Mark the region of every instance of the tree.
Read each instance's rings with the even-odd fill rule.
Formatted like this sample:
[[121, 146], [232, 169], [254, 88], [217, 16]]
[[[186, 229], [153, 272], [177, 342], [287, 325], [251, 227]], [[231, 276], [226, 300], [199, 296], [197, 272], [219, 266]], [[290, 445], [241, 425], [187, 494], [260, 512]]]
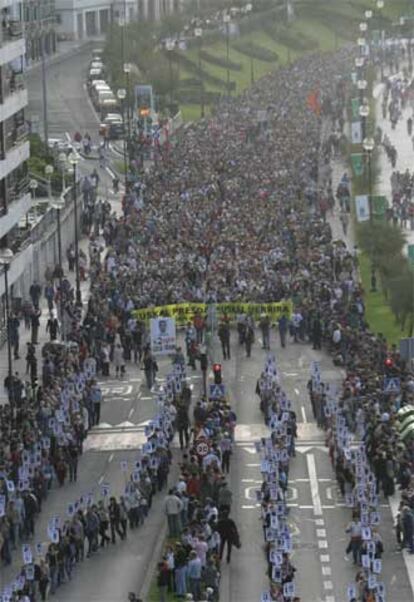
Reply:
[[405, 237], [401, 230], [385, 222], [365, 222], [360, 224], [357, 231], [357, 235], [360, 248], [369, 256], [374, 265], [380, 266], [384, 258], [388, 259], [401, 255], [406, 241]]

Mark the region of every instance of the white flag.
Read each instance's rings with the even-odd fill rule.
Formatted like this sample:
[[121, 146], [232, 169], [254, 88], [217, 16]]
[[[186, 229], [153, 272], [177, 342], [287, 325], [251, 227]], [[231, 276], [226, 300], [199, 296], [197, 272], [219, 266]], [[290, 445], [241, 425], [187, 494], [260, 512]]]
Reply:
[[362, 122], [358, 121], [352, 123], [351, 134], [352, 143], [355, 144], [361, 144], [362, 142], [362, 130], [361, 123]]
[[368, 195], [356, 195], [355, 198], [355, 208], [357, 220], [359, 222], [365, 221], [369, 220], [370, 215], [369, 214], [369, 202]]

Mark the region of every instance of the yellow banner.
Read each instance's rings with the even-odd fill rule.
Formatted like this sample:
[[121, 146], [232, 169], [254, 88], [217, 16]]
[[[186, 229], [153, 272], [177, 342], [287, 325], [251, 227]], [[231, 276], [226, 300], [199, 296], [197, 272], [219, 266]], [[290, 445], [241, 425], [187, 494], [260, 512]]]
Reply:
[[[288, 301], [265, 303], [262, 304], [237, 302], [231, 303], [215, 303], [218, 319], [225, 315], [232, 319], [241, 314], [249, 314], [257, 321], [263, 313], [267, 315], [274, 321], [279, 319], [283, 314], [290, 318], [292, 311], [292, 303], [289, 299]], [[147, 321], [151, 318], [164, 317], [172, 317], [176, 319], [177, 325], [183, 325], [192, 320], [197, 311], [204, 315], [207, 311], [207, 304], [201, 303], [184, 303], [182, 304], [160, 306], [135, 310], [132, 315], [137, 319]]]

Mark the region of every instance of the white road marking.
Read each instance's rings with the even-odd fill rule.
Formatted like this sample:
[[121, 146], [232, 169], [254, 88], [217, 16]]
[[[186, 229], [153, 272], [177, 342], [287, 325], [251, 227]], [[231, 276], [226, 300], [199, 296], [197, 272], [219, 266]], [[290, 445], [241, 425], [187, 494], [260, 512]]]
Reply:
[[331, 567], [327, 566], [322, 566], [322, 575], [325, 576], [331, 576], [332, 572], [332, 571]]
[[111, 462], [112, 462], [114, 455], [112, 452], [108, 459], [109, 464]]
[[260, 466], [260, 464], [258, 463], [250, 463], [245, 465], [248, 467], [255, 467], [255, 468]]
[[103, 474], [99, 479], [98, 482], [99, 485], [103, 482], [104, 476]]
[[302, 419], [304, 423], [307, 423], [307, 418], [305, 408], [304, 406], [301, 406], [301, 409]]
[[135, 408], [131, 408], [128, 415], [128, 418], [132, 418], [131, 417], [135, 411]]
[[319, 491], [316, 469], [315, 459], [314, 455], [311, 453], [306, 456], [307, 461], [307, 465], [310, 479], [310, 483], [312, 499], [314, 511], [315, 516], [322, 516], [322, 509]]
[[326, 529], [322, 528], [320, 529], [316, 529], [316, 533], [318, 538], [326, 538]]
[[[411, 588], [414, 595], [414, 556], [403, 550], [403, 556], [404, 562], [406, 566]], [[398, 494], [389, 498], [389, 505], [393, 519], [395, 522], [398, 511], [400, 499], [400, 494]], [[390, 581], [391, 586], [397, 580], [394, 574]]]
[[300, 394], [300, 392], [298, 388], [294, 388], [294, 390], [295, 394], [299, 396]]
[[327, 549], [328, 547], [328, 542], [325, 540], [318, 540], [318, 548], [321, 549]]
[[335, 596], [329, 596], [331, 595], [327, 596], [326, 595], [325, 602], [335, 602]]
[[328, 554], [321, 554], [320, 557], [320, 562], [325, 563], [329, 563], [330, 561], [330, 555]]
[[152, 397], [148, 396], [144, 397], [141, 397], [141, 400], [146, 400], [144, 401], [148, 400], [152, 400]]
[[[242, 449], [250, 454], [252, 454], [253, 455], [257, 453], [255, 448], [253, 447], [243, 447]], [[252, 466], [260, 466], [260, 464], [255, 464], [253, 465], [249, 465]]]
[[332, 581], [324, 581], [323, 583], [325, 591], [326, 590], [331, 590], [333, 589], [333, 585]]
[[324, 524], [324, 519], [315, 519], [315, 524], [320, 527], [324, 526], [325, 522]]

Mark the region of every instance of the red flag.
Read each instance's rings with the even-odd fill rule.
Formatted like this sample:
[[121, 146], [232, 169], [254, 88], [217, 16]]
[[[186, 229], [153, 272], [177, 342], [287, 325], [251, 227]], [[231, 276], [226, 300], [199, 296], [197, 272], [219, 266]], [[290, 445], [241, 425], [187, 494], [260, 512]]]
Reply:
[[320, 99], [320, 95], [319, 90], [315, 90], [310, 92], [307, 98], [307, 105], [315, 114], [319, 115], [321, 110]]

